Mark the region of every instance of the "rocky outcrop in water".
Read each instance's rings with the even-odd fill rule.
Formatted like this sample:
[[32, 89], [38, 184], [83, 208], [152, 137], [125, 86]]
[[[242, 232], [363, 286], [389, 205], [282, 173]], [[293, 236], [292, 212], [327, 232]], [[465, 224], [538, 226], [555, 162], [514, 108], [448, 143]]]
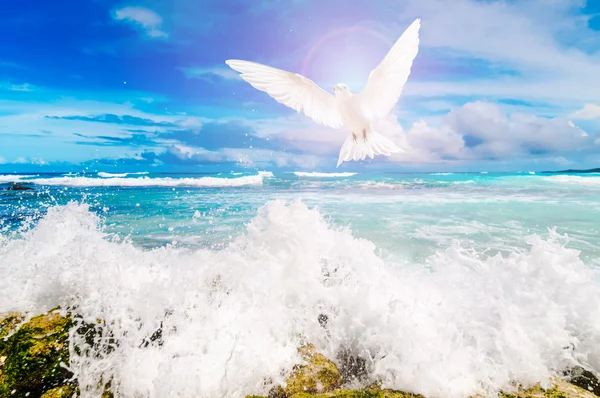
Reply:
[[[77, 382], [67, 367], [69, 360], [69, 334], [73, 327], [92, 348], [94, 339], [95, 326], [73, 321], [79, 319], [71, 315], [52, 311], [47, 314], [36, 316], [28, 320], [22, 314], [12, 313], [0, 318], [0, 398], [35, 398], [68, 398], [80, 396]], [[384, 389], [376, 384], [360, 389], [343, 388], [349, 382], [361, 381], [366, 371], [362, 360], [342, 351], [337, 360], [339, 367], [334, 362], [318, 352], [313, 345], [307, 344], [298, 349], [304, 363], [296, 365], [283, 385], [272, 388], [267, 397], [247, 396], [251, 398], [407, 398], [421, 396], [409, 393]], [[544, 390], [539, 385], [527, 390], [519, 389], [514, 392], [500, 393], [498, 397], [507, 398], [595, 398], [594, 392], [598, 391], [598, 381], [594, 374], [581, 368], [572, 370], [570, 375], [571, 383], [563, 380], [555, 379], [552, 388]], [[114, 396], [109, 390], [110, 384], [103, 385], [99, 383], [98, 394], [105, 398]], [[160, 340], [159, 333], [149, 339]]]
[[16, 184], [15, 184], [12, 186], [7, 188], [7, 190], [18, 191], [34, 190], [33, 189], [33, 188], [22, 185]]

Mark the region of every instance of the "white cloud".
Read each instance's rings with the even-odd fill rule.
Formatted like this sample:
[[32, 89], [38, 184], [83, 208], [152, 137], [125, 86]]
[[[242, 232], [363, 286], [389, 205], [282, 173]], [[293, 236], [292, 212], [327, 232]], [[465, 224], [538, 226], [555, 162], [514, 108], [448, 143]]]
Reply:
[[22, 83], [24, 84], [15, 84], [11, 85], [11, 91], [21, 91], [26, 92], [33, 91], [35, 88], [36, 87], [32, 85], [27, 83]]
[[277, 151], [262, 149], [240, 148], [222, 148], [216, 151], [212, 151], [199, 147], [194, 147], [178, 144], [174, 144], [169, 147], [166, 152], [184, 161], [195, 162], [205, 162], [212, 163], [233, 162], [243, 167], [269, 167], [273, 165], [280, 167], [290, 167], [315, 168], [319, 166], [321, 162], [321, 157], [308, 154], [292, 154], [281, 151]]
[[[570, 153], [600, 151], [599, 147], [594, 145], [594, 139], [565, 116], [549, 118], [540, 117], [517, 111], [511, 106], [502, 107], [491, 102], [475, 101], [454, 109], [444, 116], [415, 122], [406, 131], [398, 120], [397, 114], [391, 114], [386, 118], [375, 123], [374, 130], [386, 135], [406, 151], [388, 158], [378, 157], [377, 161], [396, 161], [409, 163], [468, 162], [493, 159], [522, 159], [552, 155], [557, 158]], [[285, 150], [297, 150], [309, 155], [321, 157], [337, 157], [346, 136], [347, 132], [342, 130], [333, 130], [319, 126], [300, 115], [294, 114], [285, 118], [247, 120], [242, 121], [247, 124], [263, 138], [268, 138]], [[277, 161], [281, 164], [286, 164], [287, 156]]]
[[473, 158], [473, 154], [465, 147], [463, 139], [461, 135], [446, 125], [438, 127], [431, 126], [422, 120], [413, 124], [409, 130], [405, 132], [395, 116], [391, 115], [376, 126], [377, 131], [391, 139], [399, 145], [405, 152], [395, 154], [387, 160], [405, 162], [430, 163], [447, 162], [450, 160], [459, 160], [463, 161]]
[[[376, 161], [387, 161], [422, 164], [429, 163], [462, 163], [493, 159], [497, 160], [524, 159], [552, 155], [551, 161], [566, 164], [565, 155], [575, 153], [588, 153], [600, 150], [594, 143], [594, 138], [590, 136], [566, 117], [544, 118], [519, 112], [507, 113], [505, 109], [492, 103], [478, 101], [466, 104], [451, 111], [436, 124], [421, 120], [412, 124], [406, 131], [399, 122], [397, 117], [394, 113], [374, 124], [374, 129], [392, 140], [407, 152], [395, 154], [389, 158], [379, 157]], [[259, 134], [278, 140], [283, 148], [297, 149], [314, 156], [336, 156], [346, 136], [344, 132], [325, 129], [314, 125], [297, 127], [294, 123], [295, 116], [285, 119], [277, 119], [269, 124], [267, 120], [251, 121]], [[283, 165], [286, 158], [278, 161]]]
[[37, 87], [31, 84], [27, 83], [16, 84], [10, 83], [0, 83], [0, 90], [3, 90], [19, 92], [28, 92], [33, 91], [38, 88]]
[[593, 104], [589, 103], [585, 104], [583, 108], [575, 112], [570, 117], [574, 119], [585, 120], [589, 120], [600, 119], [600, 106]]
[[4, 157], [0, 156], [0, 164], [4, 164], [6, 163], [6, 159]]
[[154, 11], [144, 7], [125, 7], [114, 11], [113, 16], [114, 20], [120, 20], [129, 22], [140, 26], [145, 31], [148, 36], [155, 38], [165, 38], [169, 35], [161, 29], [162, 21], [162, 17]]
[[193, 78], [207, 81], [211, 82], [216, 78], [231, 80], [241, 79], [238, 73], [226, 66], [216, 66], [214, 67], [180, 67], [179, 69], [184, 73], [187, 78]]
[[309, 169], [319, 167], [323, 159], [318, 156], [310, 154], [302, 154], [288, 153], [283, 151], [260, 149], [238, 148], [224, 148], [219, 151], [230, 161], [236, 162], [240, 165], [250, 167], [267, 167], [273, 165], [280, 167], [296, 167]]
[[225, 160], [225, 157], [221, 153], [207, 150], [203, 148], [198, 148], [177, 144], [168, 148], [168, 152], [173, 155], [180, 159], [189, 161], [204, 162], [220, 162]]
[[575, 162], [569, 160], [564, 157], [557, 157], [551, 160], [558, 165], [564, 165], [564, 166], [572, 164], [575, 164]]
[[480, 145], [471, 145], [473, 152], [483, 157], [497, 157], [506, 158], [518, 155], [536, 154], [549, 152], [572, 151], [583, 147], [591, 143], [587, 133], [573, 124], [569, 119], [563, 117], [551, 118], [541, 118], [533, 115], [518, 113], [508, 115], [497, 105], [490, 103], [477, 101], [463, 106], [450, 112], [446, 118], [446, 122], [449, 127], [466, 137], [470, 137], [474, 141], [481, 141]]
[[189, 129], [195, 132], [199, 132], [202, 127], [203, 123], [202, 122], [199, 118], [195, 117], [188, 117], [184, 119], [177, 121], [178, 125], [184, 128]]
[[[595, 37], [595, 33], [589, 29], [585, 18], [573, 16], [585, 2], [552, 1], [538, 0], [509, 2], [505, 1], [446, 0], [408, 0], [398, 4], [398, 13], [407, 17], [401, 24], [387, 26], [387, 36], [396, 37], [414, 17], [422, 17], [421, 48], [433, 48], [447, 56], [472, 57], [481, 60], [491, 71], [486, 75], [480, 71], [471, 79], [453, 79], [449, 81], [408, 82], [406, 94], [431, 96], [456, 95], [496, 97], [542, 100], [558, 104], [592, 101], [600, 90], [600, 81], [597, 70], [600, 63], [600, 53], [587, 54], [582, 38]], [[505, 70], [514, 71], [503, 76], [496, 73]]]

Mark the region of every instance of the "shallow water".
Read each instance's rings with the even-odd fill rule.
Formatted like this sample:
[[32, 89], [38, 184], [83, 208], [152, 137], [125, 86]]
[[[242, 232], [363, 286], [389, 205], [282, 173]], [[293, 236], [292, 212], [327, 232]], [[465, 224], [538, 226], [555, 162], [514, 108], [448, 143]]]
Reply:
[[[370, 377], [383, 379], [386, 386], [433, 396], [462, 396], [491, 393], [513, 381], [527, 384], [547, 380], [576, 362], [600, 372], [600, 176], [505, 174], [335, 174], [254, 172], [241, 174], [193, 175], [119, 174], [0, 176], [0, 183], [31, 183], [35, 191], [0, 191], [0, 313], [12, 310], [42, 312], [58, 305], [73, 306], [88, 319], [104, 319], [122, 344], [109, 354], [98, 357], [73, 356], [70, 366], [84, 386], [112, 376], [123, 396], [239, 396], [265, 392], [264, 377], [280, 382], [298, 359], [295, 350], [302, 335], [331, 357], [343, 346], [368, 359]], [[164, 345], [141, 347], [139, 343], [152, 334], [162, 322]], [[320, 313], [329, 316], [327, 331], [317, 323]]]

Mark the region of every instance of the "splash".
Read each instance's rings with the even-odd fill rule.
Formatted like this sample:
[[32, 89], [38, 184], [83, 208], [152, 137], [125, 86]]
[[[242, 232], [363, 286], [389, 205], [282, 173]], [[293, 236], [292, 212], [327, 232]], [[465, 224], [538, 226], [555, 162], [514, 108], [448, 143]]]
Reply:
[[[399, 265], [386, 262], [376, 254], [376, 246], [369, 240], [355, 238], [348, 228], [333, 228], [316, 209], [299, 202], [272, 201], [264, 205], [242, 234], [221, 250], [183, 250], [168, 246], [145, 251], [105, 231], [100, 218], [85, 205], [71, 203], [63, 207], [52, 207], [36, 226], [15, 238], [0, 237], [0, 310], [40, 313], [58, 305], [75, 308], [87, 321], [104, 320], [119, 345], [100, 340], [96, 351], [77, 351], [71, 346], [71, 368], [79, 380], [82, 397], [95, 395], [85, 389], [94, 389], [100, 379], [114, 381], [113, 387], [123, 396], [161, 396], [234, 397], [266, 393], [265, 376], [280, 384], [297, 360], [296, 347], [305, 338], [333, 359], [341, 346], [366, 359], [370, 379], [383, 379], [384, 386], [439, 397], [463, 397], [476, 394], [490, 394], [514, 381], [529, 384], [547, 380], [575, 362], [600, 371], [600, 286], [595, 273], [582, 262], [577, 251], [568, 248], [566, 238], [551, 229], [545, 239], [536, 235], [527, 238], [529, 250], [491, 258], [462, 248], [459, 242], [433, 256], [424, 264]], [[147, 340], [162, 326], [161, 344]], [[317, 321], [322, 313], [328, 317], [326, 329]]]

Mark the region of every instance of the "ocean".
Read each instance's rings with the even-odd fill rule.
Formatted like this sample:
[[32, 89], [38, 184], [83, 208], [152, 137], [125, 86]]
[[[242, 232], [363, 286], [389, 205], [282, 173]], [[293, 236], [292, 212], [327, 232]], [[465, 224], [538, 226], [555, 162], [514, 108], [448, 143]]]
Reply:
[[[267, 379], [279, 384], [299, 358], [295, 348], [307, 340], [332, 359], [343, 348], [366, 360], [369, 380], [381, 380], [384, 386], [434, 397], [464, 397], [475, 394], [489, 395], [511, 383], [545, 382], [576, 364], [600, 372], [600, 175], [507, 173], [333, 173], [248, 171], [243, 173], [188, 174], [124, 173], [0, 175], [0, 189], [17, 182], [35, 189], [27, 191], [0, 190], [0, 313], [11, 311], [41, 313], [57, 306], [74, 309], [87, 320], [103, 319], [119, 344], [106, 351], [100, 343], [97, 353], [71, 351], [71, 368], [83, 388], [111, 378], [125, 397], [237, 397], [268, 392]], [[162, 344], [139, 344], [160, 329]], [[325, 314], [326, 326], [318, 320]]]

